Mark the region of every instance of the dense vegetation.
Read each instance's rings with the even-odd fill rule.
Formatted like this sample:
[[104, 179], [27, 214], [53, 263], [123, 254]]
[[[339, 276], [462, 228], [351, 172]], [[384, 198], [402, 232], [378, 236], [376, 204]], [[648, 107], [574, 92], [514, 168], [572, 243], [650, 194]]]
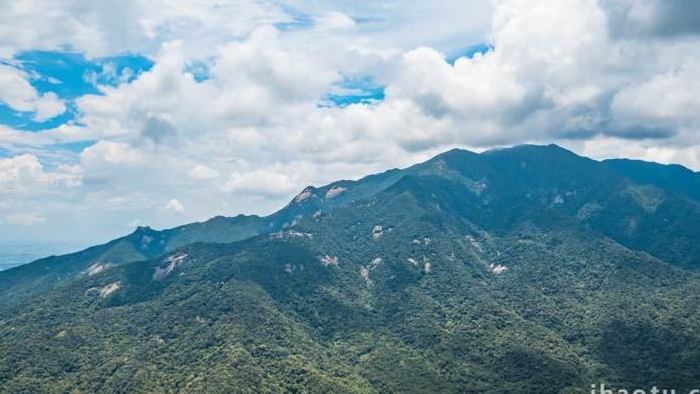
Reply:
[[[656, 173], [647, 183], [603, 163], [582, 158], [560, 148], [527, 146], [481, 154], [453, 150], [407, 170], [395, 170], [354, 182], [345, 181], [304, 192], [279, 213], [267, 218], [216, 219], [220, 232], [205, 224], [212, 243], [190, 231], [189, 240], [169, 247], [173, 233], [141, 229], [125, 239], [142, 240], [168, 234], [168, 240], [141, 256], [130, 254], [99, 272], [84, 272], [104, 249], [31, 264], [0, 276], [0, 289], [6, 296], [27, 288], [22, 301], [0, 308], [0, 392], [359, 392], [588, 393], [595, 382], [618, 388], [662, 387], [695, 388], [700, 382], [700, 278], [697, 269], [700, 265], [700, 202]], [[691, 172], [683, 178], [700, 185], [699, 175]], [[57, 283], [47, 272], [64, 274]]]

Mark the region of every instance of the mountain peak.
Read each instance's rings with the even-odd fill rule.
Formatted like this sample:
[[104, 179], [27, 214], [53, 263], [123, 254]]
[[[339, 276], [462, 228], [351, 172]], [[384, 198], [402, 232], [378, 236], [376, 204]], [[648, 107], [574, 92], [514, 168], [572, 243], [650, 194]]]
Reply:
[[559, 145], [552, 143], [544, 145], [536, 144], [523, 144], [507, 147], [503, 147], [493, 148], [482, 152], [483, 155], [498, 154], [517, 152], [540, 153], [552, 153], [556, 152], [560, 153], [564, 153], [578, 156], [573, 152]]
[[452, 148], [440, 154], [439, 156], [446, 155], [446, 156], [457, 155], [476, 155], [476, 153], [472, 151], [466, 149], [458, 148]]
[[477, 156], [478, 154], [472, 151], [460, 148], [453, 148], [438, 154], [427, 162], [443, 159], [454, 159], [469, 158]]
[[133, 234], [137, 234], [154, 232], [155, 230], [151, 228], [152, 227], [145, 225], [147, 226], [137, 226], [136, 229], [131, 233]]

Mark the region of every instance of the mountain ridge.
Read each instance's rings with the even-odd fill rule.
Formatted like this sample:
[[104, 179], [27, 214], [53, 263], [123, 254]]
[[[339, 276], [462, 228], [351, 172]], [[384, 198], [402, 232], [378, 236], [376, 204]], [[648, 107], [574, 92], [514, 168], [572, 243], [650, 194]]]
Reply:
[[[143, 227], [105, 249], [89, 249], [69, 258], [66, 271], [47, 271], [37, 264], [13, 271], [14, 285], [0, 272], [0, 295], [19, 298], [15, 304], [0, 306], [0, 392], [341, 392], [589, 393], [591, 383], [606, 382], [624, 387], [661, 387], [692, 388], [698, 378], [700, 315], [700, 250], [696, 244], [700, 227], [700, 204], [681, 193], [632, 179], [606, 166], [556, 147], [529, 147], [479, 154], [455, 149], [413, 166], [352, 181], [339, 181], [317, 188], [305, 188], [279, 213], [262, 217], [213, 218], [210, 224], [163, 232]], [[143, 258], [98, 269], [92, 261], [110, 255]], [[51, 268], [63, 265], [60, 259], [42, 263]], [[32, 268], [39, 274], [21, 276]]]
[[[283, 208], [265, 217], [254, 215], [239, 215], [232, 217], [217, 216], [202, 222], [197, 222], [162, 230], [140, 227], [124, 237], [71, 254], [44, 258], [28, 264], [0, 272], [0, 295], [11, 293], [19, 301], [25, 295], [29, 296], [50, 288], [89, 270], [93, 265], [97, 269], [156, 257], [176, 248], [194, 242], [231, 242], [280, 231], [292, 225], [300, 218], [347, 205], [353, 201], [366, 199], [390, 187], [405, 177], [420, 174], [431, 174], [442, 177], [457, 179], [473, 192], [480, 193], [486, 186], [484, 179], [508, 178], [498, 193], [505, 193], [516, 184], [520, 188], [553, 181], [554, 176], [560, 184], [575, 182], [585, 178], [592, 182], [599, 182], [599, 188], [609, 193], [610, 178], [623, 178], [662, 189], [700, 202], [700, 175], [680, 166], [654, 165], [655, 175], [653, 179], [639, 177], [637, 167], [650, 165], [610, 160], [597, 161], [580, 156], [555, 144], [543, 145], [519, 145], [514, 147], [494, 149], [479, 153], [457, 148], [446, 151], [424, 162], [401, 169], [394, 169], [353, 180], [339, 180], [320, 187], [307, 186]], [[31, 271], [36, 278], [14, 290], [8, 286], [12, 279]], [[553, 201], [564, 196], [552, 195]], [[516, 187], [514, 194], [521, 193]]]

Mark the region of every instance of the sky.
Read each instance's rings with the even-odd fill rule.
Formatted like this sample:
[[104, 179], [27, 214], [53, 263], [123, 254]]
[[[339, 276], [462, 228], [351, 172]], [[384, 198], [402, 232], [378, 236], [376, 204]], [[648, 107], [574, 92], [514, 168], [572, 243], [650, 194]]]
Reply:
[[3, 244], [64, 243], [89, 245], [129, 233], [138, 225], [165, 228], [222, 215], [272, 213], [308, 185], [319, 185], [416, 163], [455, 146], [475, 150], [525, 143], [556, 143], [593, 158], [625, 157], [679, 164], [700, 171], [700, 1], [582, 0], [421, 1], [201, 0], [178, 2], [163, 0], [126, 0], [118, 2], [75, 0], [3, 0], [0, 16], [0, 240]]

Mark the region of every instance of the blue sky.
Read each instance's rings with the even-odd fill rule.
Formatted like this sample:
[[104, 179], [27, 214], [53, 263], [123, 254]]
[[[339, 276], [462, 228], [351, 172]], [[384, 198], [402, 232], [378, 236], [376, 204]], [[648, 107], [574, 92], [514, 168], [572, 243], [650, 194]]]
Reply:
[[458, 59], [464, 57], [471, 59], [476, 55], [483, 55], [494, 49], [493, 45], [483, 42], [470, 45], [463, 48], [458, 49], [449, 53], [447, 57], [447, 61], [452, 65]]
[[[264, 168], [262, 178], [269, 177], [269, 166], [279, 166], [293, 158], [258, 153], [255, 146], [240, 154], [237, 147], [228, 155], [205, 150], [208, 140], [221, 138], [216, 133], [232, 127], [268, 134], [258, 127], [286, 127], [276, 120], [251, 117], [251, 124], [238, 124], [236, 117], [246, 118], [260, 100], [272, 100], [271, 106], [306, 107], [297, 118], [358, 106], [375, 107], [385, 99], [386, 62], [368, 59], [425, 44], [455, 53], [467, 43], [483, 39], [491, 7], [486, 2], [475, 7], [456, 6], [457, 2], [433, 14], [449, 27], [433, 34], [405, 34], [415, 28], [432, 24], [419, 9], [407, 2], [405, 8], [383, 1], [365, 5], [340, 2], [267, 3], [255, 1], [188, 7], [166, 3], [133, 1], [130, 6], [114, 7], [107, 4], [86, 8], [68, 1], [50, 10], [16, 4], [0, 21], [15, 30], [15, 38], [0, 39], [0, 64], [12, 84], [0, 98], [0, 190], [6, 192], [0, 203], [0, 238], [16, 242], [81, 242], [90, 243], [118, 236], [137, 224], [165, 227], [222, 214], [271, 212], [286, 200], [300, 184], [322, 182], [314, 172], [282, 176], [283, 188], [275, 191], [271, 185], [255, 184], [256, 167]], [[256, 75], [254, 70], [222, 71], [228, 46], [250, 43], [270, 24], [280, 35], [258, 52], [264, 57], [267, 50], [271, 56], [253, 67], [262, 67], [280, 55], [304, 64], [301, 73], [272, 70], [280, 76]], [[209, 120], [208, 110], [234, 97], [244, 101], [259, 88], [273, 83], [274, 98], [251, 98], [244, 111], [229, 120], [223, 114], [216, 120]], [[371, 40], [367, 49], [377, 54], [353, 60], [343, 46], [355, 40]], [[133, 173], [130, 166], [142, 165], [164, 154], [163, 162], [192, 167], [167, 170], [155, 164], [152, 176], [147, 169]], [[370, 168], [342, 164], [338, 176], [352, 177], [385, 166], [375, 162]], [[186, 88], [188, 77], [207, 92], [218, 91], [214, 96], [188, 103], [190, 94], [202, 94], [195, 85]], [[236, 73], [247, 74], [241, 83], [251, 88], [221, 88]], [[186, 133], [209, 135], [191, 148]], [[191, 129], [171, 122], [180, 113], [186, 113], [183, 123], [193, 122]], [[185, 171], [185, 182], [174, 182], [182, 176], [163, 175], [162, 171]], [[40, 116], [36, 111], [47, 102], [53, 106], [48, 116]], [[309, 73], [308, 87], [297, 88], [293, 79], [306, 78]], [[168, 91], [170, 85], [174, 91], [154, 96], [136, 89]], [[218, 198], [211, 199], [191, 191], [199, 188]], [[332, 66], [314, 67], [338, 55]], [[171, 55], [180, 65], [167, 70]], [[298, 127], [298, 120], [289, 118], [287, 128]], [[447, 23], [461, 14], [461, 23]], [[275, 110], [265, 109], [263, 113], [273, 115]], [[157, 103], [169, 101], [162, 109]]]
[[446, 0], [437, 5], [413, 0], [361, 2], [340, 0], [177, 2], [162, 0], [114, 2], [27, 2], [14, 0], [0, 15], [0, 33], [0, 241], [87, 244], [108, 240], [144, 224], [162, 229], [219, 215], [268, 214], [282, 206], [307, 185], [318, 185], [409, 165], [453, 147], [481, 150], [520, 143], [557, 143], [594, 158], [623, 156], [683, 165], [700, 170], [700, 85], [700, 28], [675, 28], [667, 16], [686, 13], [686, 2], [624, 1], [615, 6], [595, 0], [573, 0], [565, 4], [543, 0], [519, 1]]
[[33, 132], [54, 128], [60, 125], [75, 121], [77, 109], [75, 105], [75, 100], [84, 95], [100, 95], [99, 86], [115, 86], [121, 83], [128, 83], [138, 78], [139, 74], [150, 69], [153, 65], [152, 61], [143, 55], [133, 54], [125, 54], [101, 58], [87, 59], [82, 53], [50, 51], [27, 51], [16, 54], [12, 59], [3, 61], [3, 63], [19, 69], [30, 75], [28, 82], [41, 94], [52, 92], [66, 102], [66, 111], [50, 119], [38, 122], [33, 119], [33, 113], [17, 111], [5, 103], [0, 102], [0, 124], [24, 131]]
[[[7, 104], [0, 102], [0, 124], [24, 131], [33, 132], [54, 128], [64, 124], [76, 121], [76, 111], [75, 100], [84, 95], [101, 95], [100, 86], [116, 86], [122, 83], [130, 83], [142, 73], [150, 70], [154, 62], [144, 55], [134, 54], [124, 54], [102, 58], [88, 59], [82, 54], [74, 52], [40, 51], [29, 51], [17, 54], [12, 60], [4, 63], [22, 70], [31, 75], [29, 82], [40, 94], [52, 92], [66, 102], [66, 111], [50, 119], [39, 122], [34, 120], [31, 112], [16, 111]], [[372, 104], [382, 101], [385, 95], [384, 88], [372, 75], [343, 75], [339, 81], [333, 84], [332, 90], [320, 97], [319, 106], [346, 106], [352, 104]], [[493, 49], [492, 45], [485, 43], [476, 43], [450, 52], [446, 57], [448, 62], [452, 64], [460, 57], [472, 58], [475, 54], [484, 54]], [[185, 71], [191, 73], [198, 83], [209, 79], [209, 66], [206, 61], [194, 61], [186, 64]], [[296, 15], [294, 21], [275, 25], [282, 30], [307, 28], [312, 25], [310, 17], [303, 15]], [[85, 143], [59, 144], [56, 149], [64, 148], [81, 150], [85, 147]]]
[[385, 96], [384, 87], [376, 82], [372, 76], [344, 76], [340, 81], [334, 84], [334, 88], [337, 88], [337, 91], [327, 93], [322, 99], [320, 105], [326, 105], [342, 107], [353, 104], [371, 104], [381, 102]]

